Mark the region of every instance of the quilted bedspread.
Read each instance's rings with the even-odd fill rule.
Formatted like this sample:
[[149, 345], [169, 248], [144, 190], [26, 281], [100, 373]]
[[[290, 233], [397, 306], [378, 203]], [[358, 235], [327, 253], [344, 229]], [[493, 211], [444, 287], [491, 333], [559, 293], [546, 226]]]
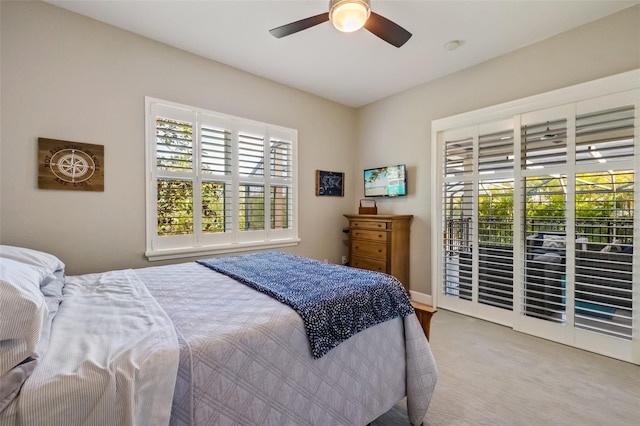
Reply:
[[359, 332], [369, 327], [396, 317], [405, 317], [414, 311], [402, 284], [392, 276], [345, 266], [325, 263], [315, 260], [281, 252], [262, 252], [246, 255], [215, 258], [197, 262], [237, 280], [284, 303], [296, 311], [302, 319], [308, 336], [314, 358], [320, 358], [337, 345]]
[[193, 262], [135, 270], [136, 274], [163, 308], [175, 326], [180, 346], [180, 360], [172, 408], [171, 425], [365, 425], [380, 416], [406, 395], [410, 421], [416, 426], [424, 420], [436, 381], [436, 367], [429, 346], [415, 314], [389, 320], [359, 332], [318, 359], [313, 358], [303, 322], [298, 314], [288, 306], [230, 278]]

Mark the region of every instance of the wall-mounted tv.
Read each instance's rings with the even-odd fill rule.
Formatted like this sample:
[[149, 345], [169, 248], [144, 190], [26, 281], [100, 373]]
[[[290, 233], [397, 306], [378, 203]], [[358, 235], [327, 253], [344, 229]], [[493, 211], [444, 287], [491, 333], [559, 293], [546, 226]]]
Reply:
[[400, 165], [381, 167], [364, 170], [364, 197], [388, 197], [403, 196], [407, 195], [406, 165]]

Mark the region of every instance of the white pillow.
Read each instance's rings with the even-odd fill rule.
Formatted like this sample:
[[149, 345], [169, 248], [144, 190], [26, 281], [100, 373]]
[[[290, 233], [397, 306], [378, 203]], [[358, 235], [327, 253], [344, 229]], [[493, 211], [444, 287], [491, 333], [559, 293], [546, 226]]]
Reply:
[[543, 237], [543, 243], [542, 247], [546, 249], [566, 249], [566, 236], [562, 235], [545, 234]]
[[44, 252], [26, 248], [4, 245], [0, 245], [0, 258], [12, 259], [24, 263], [42, 268], [49, 273], [52, 273], [59, 270], [63, 270], [65, 266], [63, 262], [59, 260], [56, 256]]
[[44, 296], [40, 290], [40, 283], [49, 277], [49, 273], [42, 268], [5, 258], [0, 258], [0, 377], [34, 353], [37, 344], [48, 315], [48, 310]]

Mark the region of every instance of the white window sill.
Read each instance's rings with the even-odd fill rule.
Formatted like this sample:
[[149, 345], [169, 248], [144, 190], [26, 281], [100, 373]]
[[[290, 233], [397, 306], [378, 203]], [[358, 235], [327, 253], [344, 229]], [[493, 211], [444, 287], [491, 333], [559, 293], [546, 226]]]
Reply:
[[229, 244], [218, 246], [213, 246], [193, 247], [169, 249], [150, 251], [146, 251], [145, 255], [149, 261], [157, 261], [211, 255], [245, 252], [256, 250], [272, 249], [295, 246], [299, 244], [300, 240], [298, 237], [294, 239], [290, 239], [266, 242], [256, 242]]

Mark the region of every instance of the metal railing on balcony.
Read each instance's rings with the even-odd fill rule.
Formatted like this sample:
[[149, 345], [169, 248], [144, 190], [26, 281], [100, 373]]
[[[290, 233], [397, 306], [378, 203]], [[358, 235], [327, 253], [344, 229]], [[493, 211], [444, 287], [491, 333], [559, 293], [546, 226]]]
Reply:
[[[633, 241], [633, 218], [593, 218], [587, 219], [577, 218], [575, 225], [575, 238], [585, 238], [591, 250], [597, 250], [599, 246], [604, 246], [615, 243], [623, 245], [631, 245]], [[489, 245], [504, 246], [513, 245], [513, 222], [502, 217], [486, 218], [478, 221], [478, 245]], [[447, 254], [451, 255], [471, 251], [472, 244], [471, 227], [471, 218], [461, 219], [457, 218], [446, 221], [445, 241]], [[550, 217], [526, 221], [526, 236], [533, 236], [546, 232], [554, 232], [559, 233], [566, 232], [566, 225], [564, 218]]]

